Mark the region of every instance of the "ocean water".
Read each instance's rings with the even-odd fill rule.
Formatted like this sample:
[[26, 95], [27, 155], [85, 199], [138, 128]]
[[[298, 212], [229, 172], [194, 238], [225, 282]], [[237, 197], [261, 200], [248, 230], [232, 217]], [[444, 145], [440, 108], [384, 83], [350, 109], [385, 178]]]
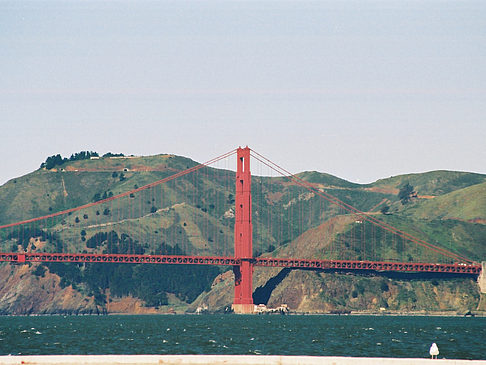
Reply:
[[440, 353], [439, 358], [486, 359], [486, 318], [358, 316], [295, 315], [289, 316], [270, 315], [252, 316], [224, 315], [153, 315], [149, 316], [62, 316], [0, 317], [0, 355], [73, 354], [239, 354], [391, 357], [410, 357], [427, 358], [430, 345], [434, 342], [439, 346]]

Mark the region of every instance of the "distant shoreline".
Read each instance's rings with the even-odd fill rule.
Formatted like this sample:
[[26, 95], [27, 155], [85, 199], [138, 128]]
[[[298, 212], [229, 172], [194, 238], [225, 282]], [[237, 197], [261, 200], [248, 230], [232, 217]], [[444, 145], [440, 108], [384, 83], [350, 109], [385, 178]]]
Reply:
[[[475, 311], [470, 315], [447, 312], [424, 312], [420, 311], [416, 312], [367, 312], [355, 311], [339, 313], [321, 312], [291, 312], [285, 315], [296, 316], [366, 316], [389, 317], [457, 317], [468, 317], [475, 318], [473, 317], [486, 318], [486, 312], [482, 311]], [[0, 317], [36, 317], [59, 316], [71, 317], [92, 316], [178, 316], [185, 315], [189, 316], [210, 315], [225, 315], [233, 313], [206, 312], [201, 314], [191, 313], [111, 313], [101, 314], [90, 313], [70, 314], [62, 313], [18, 314], [0, 314]], [[276, 313], [260, 314], [255, 313], [250, 315], [261, 316], [279, 316], [280, 314]]]

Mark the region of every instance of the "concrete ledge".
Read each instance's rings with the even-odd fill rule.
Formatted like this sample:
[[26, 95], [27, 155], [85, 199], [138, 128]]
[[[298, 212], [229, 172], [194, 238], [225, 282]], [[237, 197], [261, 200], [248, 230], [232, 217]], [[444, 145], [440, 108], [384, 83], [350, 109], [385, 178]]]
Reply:
[[112, 365], [124, 364], [143, 365], [165, 364], [190, 365], [204, 365], [208, 364], [217, 365], [331, 365], [427, 365], [435, 364], [454, 365], [486, 365], [486, 360], [458, 360], [440, 359], [436, 360], [417, 358], [371, 358], [337, 357], [297, 356], [266, 356], [244, 355], [46, 355], [44, 356], [0, 356], [0, 364], [8, 365], [12, 364], [19, 365], [23, 364], [36, 365], [58, 365], [62, 364], [91, 365], [95, 364]]

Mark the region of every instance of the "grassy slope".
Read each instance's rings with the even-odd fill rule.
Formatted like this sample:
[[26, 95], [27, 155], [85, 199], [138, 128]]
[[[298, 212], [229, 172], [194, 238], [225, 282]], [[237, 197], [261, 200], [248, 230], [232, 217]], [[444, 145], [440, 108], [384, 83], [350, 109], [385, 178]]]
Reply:
[[418, 219], [425, 219], [429, 220], [436, 219], [455, 219], [467, 221], [478, 220], [486, 220], [486, 182], [461, 189], [452, 192], [421, 203], [410, 206], [403, 214], [412, 216]]
[[[0, 187], [0, 223], [6, 223], [26, 219], [74, 207], [91, 202], [93, 197], [97, 193], [111, 192], [115, 194], [132, 189], [135, 185], [141, 186], [166, 177], [179, 170], [194, 166], [195, 162], [185, 158], [166, 155], [120, 159], [103, 158], [99, 160], [86, 160], [69, 162], [51, 170], [40, 169], [22, 177], [11, 180]], [[120, 181], [119, 173], [125, 174], [126, 180]], [[117, 177], [112, 177], [113, 172], [117, 173]], [[145, 169], [152, 169], [152, 171], [142, 171]], [[128, 168], [128, 172], [123, 171]]]
[[482, 183], [486, 181], [486, 175], [474, 173], [449, 171], [440, 170], [423, 173], [402, 175], [379, 180], [368, 186], [379, 187], [386, 187], [398, 189], [403, 184], [408, 182], [413, 186], [419, 195], [431, 195], [435, 196], [444, 194], [473, 185]]
[[333, 187], [350, 188], [359, 188], [360, 184], [353, 183], [348, 181], [329, 174], [313, 171], [305, 171], [307, 172], [298, 173], [296, 176], [305, 181], [315, 184], [321, 184], [325, 186]]

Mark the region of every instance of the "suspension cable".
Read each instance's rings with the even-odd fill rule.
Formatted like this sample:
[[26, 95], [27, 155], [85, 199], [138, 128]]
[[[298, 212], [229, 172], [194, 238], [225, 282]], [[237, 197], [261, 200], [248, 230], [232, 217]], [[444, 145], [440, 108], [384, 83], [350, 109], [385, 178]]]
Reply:
[[317, 190], [309, 183], [286, 170], [257, 152], [253, 150], [251, 150], [253, 157], [289, 180], [292, 181], [310, 191], [330, 202], [346, 210], [347, 211], [357, 215], [373, 224], [409, 240], [421, 246], [453, 259], [470, 263], [475, 262], [471, 260], [449, 251], [445, 249], [427, 242], [392, 226], [384, 222], [365, 213], [324, 191]]
[[66, 214], [109, 202], [152, 187], [162, 184], [203, 168], [230, 156], [236, 152], [236, 149], [235, 149], [210, 160], [187, 169], [165, 178], [143, 186], [126, 192], [122, 193], [94, 202], [47, 215], [16, 222], [3, 225], [0, 225], [0, 229], [22, 225], [27, 223], [34, 222]]

